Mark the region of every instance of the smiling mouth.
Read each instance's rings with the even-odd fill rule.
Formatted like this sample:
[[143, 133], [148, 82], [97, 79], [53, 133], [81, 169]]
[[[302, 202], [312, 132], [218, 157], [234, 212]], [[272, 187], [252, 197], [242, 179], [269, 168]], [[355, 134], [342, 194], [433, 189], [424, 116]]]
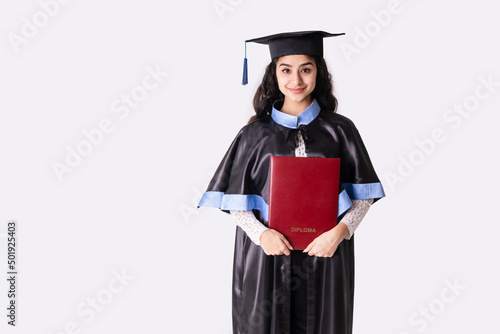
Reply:
[[289, 88], [289, 90], [293, 93], [298, 94], [296, 93], [300, 93], [305, 89], [303, 88], [297, 88], [293, 89]]

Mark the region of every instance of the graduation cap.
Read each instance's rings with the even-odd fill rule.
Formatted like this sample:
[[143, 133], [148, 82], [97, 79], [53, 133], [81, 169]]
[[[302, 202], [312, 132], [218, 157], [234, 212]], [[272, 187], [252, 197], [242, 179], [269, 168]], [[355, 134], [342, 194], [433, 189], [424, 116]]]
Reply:
[[323, 56], [323, 38], [343, 35], [346, 33], [330, 33], [322, 31], [301, 31], [299, 32], [289, 32], [276, 34], [248, 40], [245, 41], [245, 53], [242, 84], [245, 85], [248, 83], [248, 69], [246, 53], [246, 43], [251, 42], [269, 45], [272, 60], [273, 58], [289, 55], [302, 54], [312, 56]]

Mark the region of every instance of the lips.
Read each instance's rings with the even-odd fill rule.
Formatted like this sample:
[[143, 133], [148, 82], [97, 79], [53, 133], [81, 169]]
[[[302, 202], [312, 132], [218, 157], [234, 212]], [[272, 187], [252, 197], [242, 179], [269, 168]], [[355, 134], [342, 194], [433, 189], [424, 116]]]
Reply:
[[304, 88], [297, 88], [293, 89], [289, 88], [289, 91], [295, 94], [302, 93], [300, 92], [304, 91]]

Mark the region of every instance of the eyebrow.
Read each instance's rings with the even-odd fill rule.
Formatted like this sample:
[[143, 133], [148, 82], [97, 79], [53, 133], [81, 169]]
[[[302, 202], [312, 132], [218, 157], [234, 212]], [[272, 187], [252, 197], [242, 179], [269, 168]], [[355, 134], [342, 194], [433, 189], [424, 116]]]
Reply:
[[[308, 63], [304, 63], [300, 65], [298, 66], [301, 67], [309, 65], [315, 65], [311, 62], [306, 62]], [[286, 66], [291, 67], [293, 66], [285, 63], [283, 63], [278, 66], [282, 67], [280, 66]]]

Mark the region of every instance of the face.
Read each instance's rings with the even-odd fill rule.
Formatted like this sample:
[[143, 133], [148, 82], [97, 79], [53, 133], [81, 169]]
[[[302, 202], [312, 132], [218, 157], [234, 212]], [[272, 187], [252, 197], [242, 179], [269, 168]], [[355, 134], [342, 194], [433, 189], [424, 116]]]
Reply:
[[317, 67], [314, 58], [306, 55], [290, 55], [280, 57], [277, 62], [276, 74], [279, 88], [284, 95], [286, 100], [292, 101], [298, 103], [306, 102], [308, 103], [312, 102], [312, 98], [310, 95], [313, 91], [316, 85]]

